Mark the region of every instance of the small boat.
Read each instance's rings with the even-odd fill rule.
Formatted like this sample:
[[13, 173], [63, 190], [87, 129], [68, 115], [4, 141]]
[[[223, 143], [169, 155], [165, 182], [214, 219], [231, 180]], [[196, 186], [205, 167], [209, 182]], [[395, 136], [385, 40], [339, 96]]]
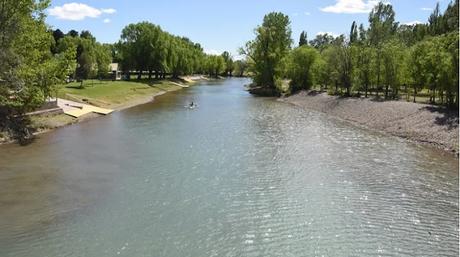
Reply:
[[191, 104], [184, 106], [185, 108], [194, 109], [199, 106], [196, 105], [198, 104], [196, 104], [192, 102]]

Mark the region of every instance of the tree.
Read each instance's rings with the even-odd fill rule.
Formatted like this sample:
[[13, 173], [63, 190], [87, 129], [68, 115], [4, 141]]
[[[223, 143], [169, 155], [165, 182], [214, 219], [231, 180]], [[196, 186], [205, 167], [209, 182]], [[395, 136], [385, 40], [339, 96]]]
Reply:
[[324, 56], [325, 52], [321, 53], [323, 54], [318, 55], [316, 60], [313, 64], [312, 70], [314, 79], [320, 86], [321, 90], [323, 87], [327, 89], [331, 81], [331, 74], [329, 70], [330, 66], [328, 66]]
[[78, 37], [79, 36], [79, 32], [75, 30], [71, 30], [66, 34], [69, 36], [74, 37]]
[[292, 93], [304, 89], [309, 89], [314, 83], [313, 70], [313, 66], [318, 56], [317, 50], [311, 47], [305, 45], [299, 47], [292, 50], [288, 57], [287, 66], [287, 77], [291, 79], [290, 88]]
[[206, 56], [205, 65], [208, 76], [209, 75], [217, 78], [225, 69], [225, 62], [224, 58], [220, 55], [208, 55]]
[[368, 31], [370, 44], [377, 49], [375, 72], [377, 75], [377, 89], [379, 90], [381, 86], [381, 64], [382, 46], [385, 41], [395, 34], [398, 25], [395, 21], [395, 12], [390, 4], [385, 4], [379, 1], [379, 4], [373, 8], [369, 16], [369, 20], [370, 26]]
[[334, 38], [333, 36], [328, 34], [329, 33], [326, 33], [322, 34], [317, 34], [315, 38], [316, 39], [314, 39], [310, 41], [310, 45], [317, 49], [321, 52], [326, 48], [331, 45], [334, 40]]
[[409, 68], [409, 72], [411, 80], [413, 87], [413, 101], [415, 104], [416, 100], [417, 90], [423, 87], [426, 83], [428, 79], [427, 74], [425, 69], [426, 65], [426, 61], [424, 57], [427, 53], [428, 47], [424, 41], [413, 46], [410, 51], [409, 57], [407, 60], [407, 65]]
[[307, 32], [303, 31], [302, 31], [300, 35], [299, 43], [299, 47], [304, 45], [308, 45], [307, 34]]
[[335, 93], [338, 94], [338, 87], [340, 82], [341, 76], [341, 72], [339, 67], [337, 64], [339, 61], [338, 47], [335, 45], [330, 45], [324, 49], [321, 53], [321, 58], [324, 64], [321, 65], [319, 70], [320, 72], [317, 77], [320, 78], [320, 83], [324, 84], [327, 88], [329, 84], [335, 84]]
[[97, 75], [99, 79], [107, 77], [109, 72], [109, 66], [112, 61], [111, 50], [108, 45], [102, 45], [98, 43], [96, 45], [96, 57], [97, 71]]
[[56, 43], [58, 43], [59, 40], [63, 38], [64, 38], [65, 34], [59, 29], [57, 29], [53, 31], [53, 37]]
[[163, 31], [160, 27], [148, 22], [142, 22], [135, 24], [130, 24], [123, 29], [120, 41], [117, 45], [118, 53], [121, 60], [122, 68], [129, 75], [130, 70], [138, 70], [138, 80], [144, 71], [148, 71], [149, 79], [152, 77], [154, 71], [156, 78], [165, 77], [166, 73], [170, 73], [175, 79], [181, 75], [186, 74], [190, 74], [196, 71], [204, 70], [203, 60], [204, 56], [203, 50], [199, 44], [194, 43], [187, 38], [175, 36]]
[[81, 30], [80, 37], [83, 38], [95, 41], [95, 37], [91, 34], [91, 32], [87, 30], [83, 30], [82, 32]]
[[396, 97], [402, 80], [401, 75], [402, 67], [401, 67], [404, 61], [404, 53], [405, 47], [400, 42], [396, 40], [385, 42], [382, 48], [383, 75], [383, 79], [385, 86], [385, 98], [389, 98], [389, 89], [392, 88], [392, 98]]
[[50, 52], [54, 41], [52, 33], [45, 24], [45, 15], [44, 11], [49, 4], [47, 0], [34, 1], [22, 0], [14, 1], [2, 0], [0, 4], [0, 38], [0, 89], [0, 130], [8, 130], [20, 140], [30, 137], [27, 127], [28, 117], [23, 113], [33, 110], [42, 104], [45, 99], [50, 96], [57, 84], [62, 82], [68, 70], [72, 68], [70, 59], [73, 52], [70, 51], [62, 55], [55, 56]]
[[234, 68], [234, 64], [233, 59], [229, 52], [225, 51], [222, 54], [223, 60], [224, 58], [225, 66], [225, 75], [228, 76], [232, 76], [232, 75]]
[[372, 78], [372, 60], [374, 59], [375, 53], [374, 49], [369, 46], [365, 44], [359, 45], [352, 45], [352, 54], [353, 64], [355, 68], [354, 71], [354, 81], [357, 85], [358, 90], [364, 90], [366, 99], [368, 97], [369, 87], [371, 86]]
[[243, 77], [247, 69], [248, 65], [246, 61], [244, 60], [238, 60], [234, 62], [234, 64], [236, 76], [241, 77]]
[[345, 44], [340, 44], [336, 46], [335, 47], [338, 58], [338, 63], [337, 63], [340, 81], [342, 86], [345, 87], [346, 91], [346, 96], [350, 96], [351, 94], [351, 89], [352, 75], [353, 69], [352, 62], [351, 51], [350, 47]]
[[355, 21], [353, 21], [353, 24], [352, 22], [349, 38], [350, 44], [352, 44], [358, 41], [358, 29], [357, 25]]
[[282, 60], [289, 52], [292, 41], [290, 23], [289, 17], [281, 13], [273, 12], [265, 15], [261, 26], [257, 27], [255, 31], [256, 35], [255, 39], [246, 43], [246, 47], [242, 51], [250, 60], [250, 68], [252, 72], [253, 80], [256, 85], [270, 90], [274, 93], [281, 90], [279, 81], [282, 76], [282, 72], [281, 68]]
[[439, 2], [438, 1], [435, 8], [433, 11], [430, 16], [428, 20], [429, 24], [429, 30], [431, 35], [437, 35], [442, 34], [442, 29], [443, 31], [442, 24], [442, 18], [440, 10]]

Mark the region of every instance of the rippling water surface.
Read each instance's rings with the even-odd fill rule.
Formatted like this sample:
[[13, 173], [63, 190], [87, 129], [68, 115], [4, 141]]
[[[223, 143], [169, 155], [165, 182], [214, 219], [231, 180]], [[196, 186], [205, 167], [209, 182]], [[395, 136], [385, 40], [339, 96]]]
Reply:
[[[458, 221], [458, 164], [456, 159], [426, 148], [354, 127], [316, 112], [308, 112], [273, 99], [252, 97], [243, 90], [244, 79], [231, 79], [222, 81], [203, 83], [197, 86], [160, 97], [154, 103], [141, 106], [42, 135], [35, 143], [26, 147], [0, 146], [0, 256], [261, 256], [459, 256]], [[192, 111], [183, 107], [192, 100], [200, 106]]]

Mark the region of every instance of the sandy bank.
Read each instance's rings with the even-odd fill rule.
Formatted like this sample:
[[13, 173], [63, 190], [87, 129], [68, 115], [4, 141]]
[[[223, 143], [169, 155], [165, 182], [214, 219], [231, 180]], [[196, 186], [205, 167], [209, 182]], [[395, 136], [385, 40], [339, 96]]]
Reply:
[[307, 109], [319, 111], [355, 124], [366, 127], [370, 129], [405, 138], [411, 141], [431, 145], [444, 150], [454, 153], [458, 156], [459, 130], [459, 120], [458, 111], [447, 110], [442, 107], [424, 104], [413, 103], [401, 101], [380, 101], [375, 99], [355, 98], [343, 98], [313, 91], [304, 92], [279, 100]]

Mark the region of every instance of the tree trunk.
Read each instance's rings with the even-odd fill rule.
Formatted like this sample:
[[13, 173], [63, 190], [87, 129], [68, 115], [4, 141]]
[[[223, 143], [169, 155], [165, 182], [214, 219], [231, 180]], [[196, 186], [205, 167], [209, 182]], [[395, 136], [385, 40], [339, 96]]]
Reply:
[[416, 103], [416, 95], [417, 93], [416, 86], [414, 83], [414, 90], [413, 99], [413, 103]]
[[153, 71], [151, 70], [149, 70], [149, 72], [148, 76], [149, 80], [152, 79], [152, 75]]
[[388, 99], [389, 89], [389, 85], [387, 84], [385, 88], [385, 98]]
[[142, 71], [139, 71], [138, 74], [137, 78], [139, 81], [142, 77]]
[[365, 83], [365, 98], [368, 98], [368, 83]]

